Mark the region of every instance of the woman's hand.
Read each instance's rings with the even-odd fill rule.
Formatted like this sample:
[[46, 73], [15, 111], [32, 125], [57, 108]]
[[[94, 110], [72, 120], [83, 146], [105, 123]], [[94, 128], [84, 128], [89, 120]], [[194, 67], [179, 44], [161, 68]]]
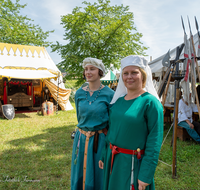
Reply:
[[102, 130], [106, 137], [108, 130], [109, 129], [106, 128], [102, 129]]
[[145, 190], [146, 188], [149, 184], [147, 183], [141, 182], [143, 181], [138, 180], [138, 190]]
[[103, 169], [104, 165], [104, 164], [100, 159], [99, 164], [99, 168], [102, 169]]

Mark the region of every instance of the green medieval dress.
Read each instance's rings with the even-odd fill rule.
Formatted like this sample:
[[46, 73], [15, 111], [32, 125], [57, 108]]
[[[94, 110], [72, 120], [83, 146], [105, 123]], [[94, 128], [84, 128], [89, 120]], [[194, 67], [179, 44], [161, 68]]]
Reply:
[[155, 189], [154, 178], [153, 178], [157, 164], [162, 141], [163, 137], [163, 108], [161, 104], [157, 99], [157, 98], [147, 92], [138, 97], [134, 99], [129, 100], [125, 100], [124, 97], [119, 98], [116, 102], [110, 109], [109, 124], [109, 128], [104, 149], [103, 148], [101, 159], [104, 163], [104, 190], [130, 190], [131, 180], [132, 159], [132, 155], [128, 154], [120, 153], [115, 155], [112, 168], [112, 173], [110, 172], [111, 166], [111, 161], [112, 153], [110, 147], [110, 143], [117, 146], [121, 148], [135, 150], [139, 148], [146, 150], [141, 160], [137, 160], [137, 155], [134, 156], [134, 184], [135, 190], [139, 189], [138, 188], [138, 179], [151, 185], [146, 187], [146, 190], [151, 190]]
[[[102, 88], [96, 101], [92, 102], [97, 96], [98, 92], [99, 91], [95, 91], [91, 97], [88, 91], [83, 90], [82, 88], [78, 89], [75, 96], [75, 100], [77, 116], [78, 123], [77, 127], [85, 131], [96, 131], [104, 129], [108, 126], [109, 115], [108, 115], [110, 103], [115, 92], [106, 86]], [[86, 173], [85, 190], [103, 190], [103, 171], [99, 167], [98, 163], [100, 159], [101, 153], [105, 143], [105, 137], [104, 133], [100, 133], [98, 139], [98, 146], [97, 153], [93, 152], [94, 139], [93, 135], [89, 140], [88, 150], [87, 157], [87, 166]], [[72, 158], [71, 167], [71, 190], [83, 190], [83, 166], [85, 146], [86, 136], [78, 131], [77, 131], [74, 139], [73, 146]], [[90, 105], [86, 98], [93, 103]]]

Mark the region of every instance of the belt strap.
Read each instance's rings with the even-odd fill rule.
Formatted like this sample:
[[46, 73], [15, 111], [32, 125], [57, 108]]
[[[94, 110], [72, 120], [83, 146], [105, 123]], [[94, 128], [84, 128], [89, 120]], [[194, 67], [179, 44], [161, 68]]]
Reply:
[[137, 155], [137, 159], [141, 160], [139, 159], [141, 159], [141, 155], [144, 154], [144, 150], [140, 150], [139, 147], [137, 150], [133, 150], [121, 148], [116, 146], [117, 145], [112, 145], [110, 142], [110, 148], [112, 151], [111, 166], [111, 172], [112, 174], [112, 169], [114, 158], [115, 155], [119, 153], [129, 154], [133, 155]]
[[[88, 147], [89, 142], [89, 138], [95, 135], [95, 131], [85, 131], [81, 129], [79, 129], [80, 132], [86, 136], [85, 144], [84, 157], [83, 172], [83, 190], [85, 190], [85, 187], [86, 173], [87, 157]], [[104, 130], [99, 130], [98, 132], [99, 134], [104, 132], [102, 131]]]

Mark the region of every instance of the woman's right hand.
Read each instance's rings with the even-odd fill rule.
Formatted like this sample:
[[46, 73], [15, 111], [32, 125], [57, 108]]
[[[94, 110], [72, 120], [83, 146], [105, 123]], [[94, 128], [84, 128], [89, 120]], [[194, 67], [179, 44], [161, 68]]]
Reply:
[[99, 164], [99, 168], [102, 169], [103, 169], [104, 165], [104, 164], [100, 159]]

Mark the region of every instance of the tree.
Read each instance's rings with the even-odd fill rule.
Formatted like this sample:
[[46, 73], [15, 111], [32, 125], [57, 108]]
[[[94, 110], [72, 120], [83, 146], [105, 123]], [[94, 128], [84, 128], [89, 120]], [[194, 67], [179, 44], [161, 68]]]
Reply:
[[24, 5], [20, 5], [19, 2], [21, 0], [16, 0], [15, 4], [10, 0], [0, 0], [0, 42], [17, 44], [26, 45], [32, 45], [43, 46], [48, 47], [51, 43], [52, 42], [45, 41], [49, 35], [52, 31], [43, 32], [43, 30], [37, 25], [32, 24], [31, 22], [32, 20], [26, 16], [24, 16], [20, 15], [20, 10], [26, 6], [26, 4]]
[[82, 74], [83, 70], [81, 64], [84, 58], [88, 57], [92, 57], [100, 59], [101, 58], [107, 69], [110, 68], [111, 63], [115, 68], [119, 68], [120, 60], [124, 57], [131, 54], [145, 55], [144, 51], [148, 48], [142, 46], [140, 39], [143, 35], [137, 31], [135, 26], [134, 28], [133, 14], [132, 12], [128, 12], [129, 8], [128, 6], [124, 7], [123, 5], [119, 6], [110, 6], [110, 0], [99, 0], [93, 4], [89, 3], [85, 1], [82, 3], [86, 5], [83, 9], [81, 7], [77, 7], [73, 9], [72, 13], [61, 17], [61, 23], [65, 30], [64, 38], [67, 44], [62, 46], [59, 42], [51, 46], [53, 50], [58, 52], [62, 56], [63, 61], [58, 64], [64, 66], [68, 74], [67, 77], [70, 78], [75, 77], [75, 76], [79, 78], [79, 83], [82, 78]]

